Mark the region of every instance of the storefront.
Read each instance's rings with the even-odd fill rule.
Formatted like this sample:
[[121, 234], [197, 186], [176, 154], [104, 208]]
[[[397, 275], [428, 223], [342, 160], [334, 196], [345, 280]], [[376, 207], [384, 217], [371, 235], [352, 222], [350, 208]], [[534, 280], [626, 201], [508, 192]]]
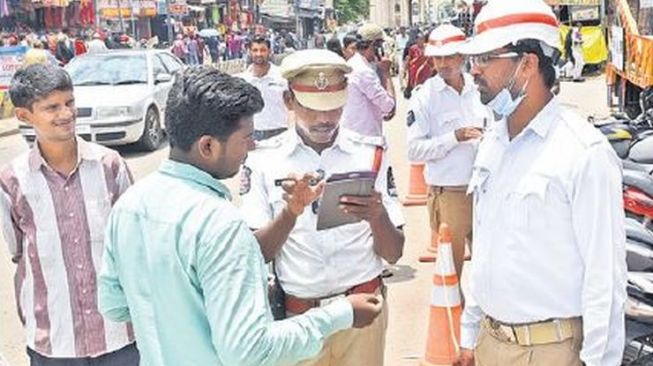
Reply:
[[98, 0], [98, 6], [102, 26], [107, 28], [114, 32], [124, 32], [131, 35], [136, 40], [152, 38], [153, 34], [150, 20], [157, 16], [157, 3], [153, 0]]

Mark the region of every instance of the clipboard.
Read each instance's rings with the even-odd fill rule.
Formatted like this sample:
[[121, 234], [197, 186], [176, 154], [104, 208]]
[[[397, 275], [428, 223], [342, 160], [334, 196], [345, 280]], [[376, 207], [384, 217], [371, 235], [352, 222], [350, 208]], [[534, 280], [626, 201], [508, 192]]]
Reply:
[[317, 215], [317, 225], [316, 229], [320, 231], [348, 224], [360, 222], [362, 220], [351, 214], [346, 214], [339, 208], [341, 196], [346, 195], [368, 196], [372, 195], [377, 174], [373, 171], [356, 171], [346, 173], [334, 174], [327, 179], [323, 194], [320, 203]]

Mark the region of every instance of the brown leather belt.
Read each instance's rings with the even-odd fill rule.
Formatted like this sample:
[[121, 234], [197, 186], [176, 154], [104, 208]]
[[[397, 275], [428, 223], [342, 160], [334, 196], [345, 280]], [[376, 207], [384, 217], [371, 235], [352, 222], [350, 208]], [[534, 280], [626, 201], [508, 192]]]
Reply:
[[432, 193], [439, 194], [446, 191], [451, 192], [467, 192], [467, 186], [429, 186], [429, 188]]
[[287, 312], [297, 315], [302, 314], [309, 310], [320, 306], [323, 300], [338, 296], [362, 293], [373, 294], [377, 291], [377, 289], [383, 285], [383, 280], [379, 277], [375, 277], [375, 278], [367, 282], [355, 286], [346, 291], [342, 294], [333, 295], [321, 298], [307, 299], [299, 298], [286, 293], [286, 299], [285, 303]]

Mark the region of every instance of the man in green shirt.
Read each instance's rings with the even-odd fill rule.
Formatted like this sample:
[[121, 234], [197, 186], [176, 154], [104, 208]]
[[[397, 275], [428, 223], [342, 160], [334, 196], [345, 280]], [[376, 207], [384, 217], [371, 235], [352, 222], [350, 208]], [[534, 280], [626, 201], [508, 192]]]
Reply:
[[168, 99], [166, 117], [171, 149], [170, 156], [157, 171], [136, 184], [125, 193], [114, 207], [108, 223], [99, 294], [101, 311], [110, 320], [133, 322], [143, 366], [237, 366], [256, 366], [292, 364], [317, 355], [327, 337], [340, 330], [369, 325], [381, 311], [381, 298], [368, 294], [352, 295], [301, 316], [277, 322], [272, 321], [267, 294], [267, 270], [256, 239], [230, 201], [230, 192], [219, 180], [234, 176], [253, 145], [253, 115], [262, 109], [263, 102], [259, 91], [244, 81], [204, 66], [184, 70], [178, 77]]

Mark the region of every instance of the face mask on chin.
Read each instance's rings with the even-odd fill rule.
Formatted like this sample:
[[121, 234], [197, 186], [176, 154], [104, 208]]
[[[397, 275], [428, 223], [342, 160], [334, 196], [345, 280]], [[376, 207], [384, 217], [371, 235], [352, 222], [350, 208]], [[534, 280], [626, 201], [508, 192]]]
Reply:
[[514, 87], [516, 74], [522, 64], [521, 60], [507, 85], [488, 103], [488, 106], [498, 115], [502, 118], [510, 116], [522, 102], [527, 95], [525, 91], [528, 85], [529, 81], [528, 79], [515, 99], [513, 98], [510, 90]]

